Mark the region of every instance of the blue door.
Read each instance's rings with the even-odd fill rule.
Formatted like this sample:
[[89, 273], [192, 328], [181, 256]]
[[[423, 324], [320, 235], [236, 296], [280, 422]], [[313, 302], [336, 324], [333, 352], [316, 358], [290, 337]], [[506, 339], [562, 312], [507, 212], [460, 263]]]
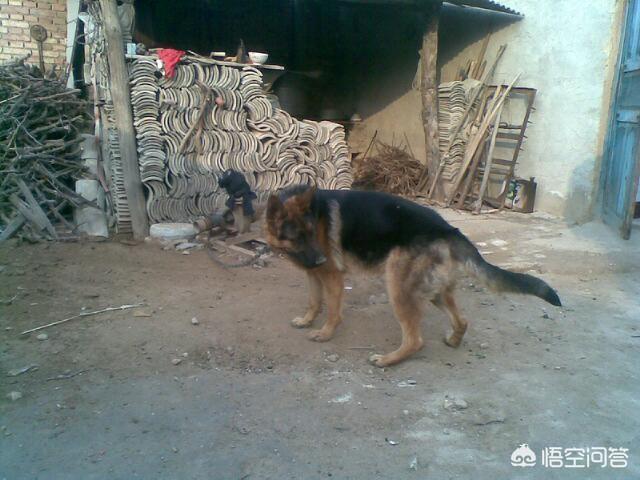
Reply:
[[628, 0], [626, 7], [626, 19], [615, 92], [613, 115], [608, 135], [607, 149], [603, 164], [602, 181], [602, 215], [605, 222], [619, 229], [623, 238], [629, 239], [635, 202], [638, 194], [638, 179], [640, 175], [640, 0]]

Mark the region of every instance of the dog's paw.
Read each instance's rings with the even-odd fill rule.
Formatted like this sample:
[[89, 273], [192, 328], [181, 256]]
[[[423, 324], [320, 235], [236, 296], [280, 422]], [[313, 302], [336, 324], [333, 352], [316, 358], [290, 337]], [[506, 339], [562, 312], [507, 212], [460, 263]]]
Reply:
[[377, 354], [373, 354], [368, 358], [369, 363], [380, 368], [385, 367], [389, 365], [385, 358], [385, 355]]
[[291, 325], [296, 328], [305, 328], [309, 327], [312, 323], [312, 321], [305, 320], [307, 319], [303, 317], [296, 317], [291, 321]]
[[462, 339], [463, 338], [459, 335], [455, 333], [451, 333], [448, 337], [443, 338], [444, 343], [450, 347], [455, 348], [459, 347], [461, 343]]
[[328, 332], [322, 328], [317, 330], [312, 330], [308, 333], [307, 338], [312, 341], [320, 342], [324, 342], [329, 340], [333, 337], [333, 332]]

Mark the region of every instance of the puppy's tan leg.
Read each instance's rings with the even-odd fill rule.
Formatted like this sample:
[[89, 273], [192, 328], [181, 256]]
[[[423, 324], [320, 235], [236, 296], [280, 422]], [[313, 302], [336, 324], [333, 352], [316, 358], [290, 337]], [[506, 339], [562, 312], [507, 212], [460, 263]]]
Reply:
[[443, 290], [437, 299], [433, 303], [444, 311], [449, 317], [453, 330], [453, 332], [444, 340], [446, 344], [454, 348], [459, 346], [466, 331], [468, 323], [467, 320], [462, 317], [457, 307], [453, 294], [453, 287], [448, 287]]
[[424, 311], [424, 302], [420, 295], [420, 289], [416, 287], [421, 283], [422, 277], [420, 265], [413, 271], [412, 264], [412, 259], [396, 254], [392, 254], [387, 263], [386, 273], [387, 277], [387, 285], [390, 299], [393, 305], [394, 311], [402, 330], [402, 343], [398, 349], [385, 355], [375, 354], [370, 357], [369, 361], [376, 366], [383, 367], [398, 363], [422, 348], [424, 343], [421, 334], [421, 322]]
[[317, 274], [312, 272], [307, 272], [309, 293], [309, 306], [307, 311], [303, 317], [296, 317], [291, 322], [292, 326], [299, 328], [305, 328], [310, 326], [322, 309], [322, 303], [323, 297], [322, 284]]
[[342, 319], [341, 313], [342, 301], [344, 289], [344, 281], [342, 272], [334, 272], [323, 273], [319, 275], [320, 280], [324, 289], [327, 307], [327, 320], [321, 329], [317, 330], [311, 330], [308, 335], [309, 340], [322, 342], [331, 339], [334, 333], [336, 328], [340, 323]]

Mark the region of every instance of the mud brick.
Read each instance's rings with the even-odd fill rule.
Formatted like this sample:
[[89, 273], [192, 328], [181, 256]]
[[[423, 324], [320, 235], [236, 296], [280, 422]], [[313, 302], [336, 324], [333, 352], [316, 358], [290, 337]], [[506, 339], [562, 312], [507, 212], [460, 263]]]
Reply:
[[24, 29], [29, 28], [29, 24], [27, 22], [8, 19], [10, 20], [5, 20], [2, 22], [4, 27], [5, 26], [7, 27], [26, 28]]

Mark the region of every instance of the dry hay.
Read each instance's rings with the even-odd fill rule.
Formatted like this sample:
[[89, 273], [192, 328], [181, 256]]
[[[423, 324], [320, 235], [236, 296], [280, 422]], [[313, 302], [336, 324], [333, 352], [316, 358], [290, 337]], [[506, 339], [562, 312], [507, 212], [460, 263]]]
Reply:
[[353, 187], [357, 189], [376, 190], [401, 195], [411, 195], [416, 192], [424, 166], [411, 155], [407, 148], [376, 141], [371, 157], [353, 160], [353, 174], [354, 178]]

